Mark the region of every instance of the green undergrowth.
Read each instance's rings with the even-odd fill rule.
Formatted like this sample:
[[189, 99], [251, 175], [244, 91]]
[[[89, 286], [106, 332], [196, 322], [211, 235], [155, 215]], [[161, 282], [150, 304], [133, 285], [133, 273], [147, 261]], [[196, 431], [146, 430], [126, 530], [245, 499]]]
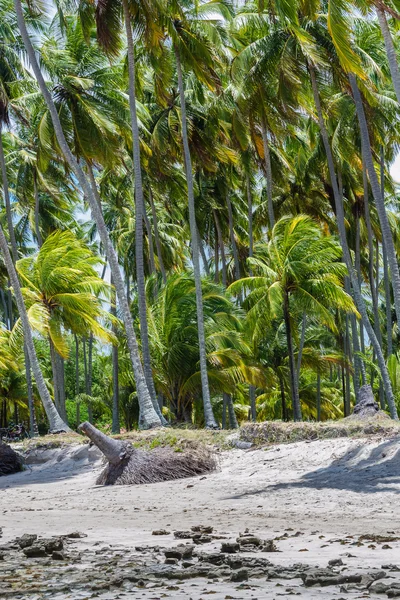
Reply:
[[274, 421], [244, 424], [240, 430], [240, 437], [242, 441], [250, 442], [258, 446], [268, 444], [291, 443], [308, 440], [329, 439], [348, 437], [357, 438], [374, 436], [387, 437], [392, 437], [400, 434], [400, 423], [386, 418], [381, 419], [376, 417], [369, 419], [343, 419], [339, 421], [331, 421], [319, 423], [313, 422], [289, 423]]
[[[400, 423], [386, 418], [376, 418], [370, 419], [345, 419], [320, 423], [313, 422], [289, 423], [278, 421], [271, 421], [260, 423], [245, 423], [236, 433], [235, 438], [259, 446], [270, 444], [289, 443], [310, 440], [342, 438], [385, 437], [392, 437], [400, 434]], [[130, 441], [135, 447], [148, 450], [160, 447], [170, 447], [178, 452], [201, 445], [213, 446], [216, 450], [228, 450], [233, 447], [232, 438], [233, 431], [211, 431], [200, 429], [171, 428], [144, 431], [133, 431], [113, 436], [117, 439]], [[64, 434], [47, 435], [17, 443], [15, 446], [25, 452], [37, 448], [55, 448], [68, 445], [83, 444], [89, 441], [85, 436], [73, 432]]]

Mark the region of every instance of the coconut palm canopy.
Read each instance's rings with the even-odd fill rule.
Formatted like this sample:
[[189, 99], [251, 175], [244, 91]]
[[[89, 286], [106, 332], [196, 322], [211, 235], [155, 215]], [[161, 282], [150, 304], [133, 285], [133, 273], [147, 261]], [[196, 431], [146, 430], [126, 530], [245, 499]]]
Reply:
[[19, 0], [0, 0], [0, 156], [2, 201], [0, 215], [0, 424], [28, 420], [32, 431], [64, 431], [85, 419], [118, 432], [122, 428], [164, 426], [167, 422], [212, 428], [235, 427], [245, 419], [333, 419], [349, 415], [362, 385], [370, 384], [381, 408], [397, 419], [399, 404], [400, 237], [398, 192], [391, 168], [399, 152], [400, 57], [397, 2], [287, 2], [141, 1], [57, 3], [55, 15], [47, 7]]

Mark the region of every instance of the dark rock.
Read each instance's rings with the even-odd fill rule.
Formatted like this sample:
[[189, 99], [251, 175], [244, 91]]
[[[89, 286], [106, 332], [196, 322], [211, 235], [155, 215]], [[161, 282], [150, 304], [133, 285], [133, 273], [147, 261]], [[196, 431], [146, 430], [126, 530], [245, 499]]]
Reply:
[[194, 562], [192, 561], [187, 560], [183, 560], [182, 563], [182, 567], [186, 569], [194, 566]]
[[193, 554], [194, 547], [191, 545], [182, 545], [175, 546], [175, 548], [165, 549], [164, 554], [166, 558], [174, 558], [179, 560], [184, 559], [188, 559], [192, 558]]
[[230, 580], [233, 582], [238, 582], [247, 581], [249, 577], [248, 573], [248, 569], [242, 568], [232, 572]]
[[16, 541], [20, 548], [23, 549], [33, 545], [33, 544], [37, 539], [38, 536], [35, 534], [25, 534], [19, 538], [16, 538]]
[[63, 542], [62, 538], [58, 537], [54, 537], [56, 538], [42, 539], [41, 538], [40, 542], [45, 548], [46, 552], [50, 554], [54, 551], [61, 551], [63, 548]]
[[262, 547], [262, 551], [265, 552], [279, 552], [279, 551], [274, 541], [275, 540], [266, 540], [263, 545]]
[[174, 533], [174, 537], [177, 539], [190, 539], [193, 537], [193, 533], [190, 531], [175, 531]]
[[44, 546], [40, 545], [33, 545], [27, 547], [23, 549], [23, 553], [29, 558], [40, 557], [46, 556], [47, 554]]
[[242, 535], [238, 537], [236, 541], [240, 544], [240, 546], [248, 545], [257, 546], [261, 546], [262, 542], [261, 539], [256, 536], [248, 534], [244, 535]]
[[208, 526], [198, 525], [196, 526], [192, 526], [191, 528], [192, 532], [196, 533], [207, 534], [212, 534], [213, 532], [213, 528], [212, 526]]
[[384, 566], [383, 564], [381, 568], [389, 571], [396, 572], [400, 571], [400, 566], [393, 564], [385, 564]]
[[72, 532], [61, 537], [67, 538], [74, 539], [86, 538], [87, 536], [87, 534], [77, 531], [73, 532]]
[[239, 552], [240, 548], [240, 544], [236, 542], [223, 542], [221, 545], [221, 552], [224, 553], [231, 554]]
[[161, 530], [156, 530], [152, 532], [152, 535], [157, 536], [169, 535], [170, 533], [170, 532], [164, 529], [159, 529]]
[[332, 567], [335, 566], [343, 566], [344, 564], [342, 560], [343, 559], [337, 558], [335, 559], [331, 559], [328, 563], [328, 565]]
[[229, 566], [234, 570], [240, 569], [243, 565], [243, 559], [239, 557], [227, 557], [226, 561]]
[[212, 537], [208, 535], [198, 534], [194, 534], [192, 538], [194, 543], [199, 545], [202, 544], [210, 543], [212, 541]]
[[56, 550], [55, 549], [52, 553], [52, 559], [55, 560], [64, 560], [65, 558], [63, 552]]
[[202, 562], [209, 563], [215, 565], [220, 565], [224, 564], [225, 557], [222, 554], [218, 553], [212, 553], [210, 554], [205, 554], [199, 555], [199, 559], [201, 563]]
[[4, 560], [5, 554], [6, 553], [0, 552], [0, 561]]
[[346, 583], [361, 583], [362, 575], [358, 574], [351, 574], [349, 575], [339, 574], [329, 569], [321, 569], [317, 568], [301, 574], [301, 577], [305, 586], [308, 587], [316, 585], [324, 586], [339, 585]]
[[379, 594], [384, 594], [388, 592], [390, 590], [394, 591], [392, 590], [400, 591], [400, 583], [395, 583], [391, 581], [374, 581], [369, 587], [369, 591], [370, 593]]
[[165, 564], [174, 565], [178, 564], [178, 558], [168, 557], [165, 560]]

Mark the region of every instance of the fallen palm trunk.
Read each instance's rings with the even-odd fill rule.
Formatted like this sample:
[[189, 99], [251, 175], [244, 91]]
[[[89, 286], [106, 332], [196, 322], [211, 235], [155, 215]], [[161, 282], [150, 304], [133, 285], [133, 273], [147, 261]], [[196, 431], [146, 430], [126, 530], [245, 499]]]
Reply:
[[12, 474], [21, 471], [23, 467], [23, 462], [21, 457], [8, 445], [0, 441], [0, 476]]
[[121, 485], [144, 484], [191, 477], [214, 471], [217, 467], [217, 461], [212, 451], [204, 446], [182, 452], [176, 452], [171, 448], [159, 448], [149, 451], [144, 451], [134, 448], [129, 442], [116, 440], [105, 435], [88, 422], [84, 422], [79, 427], [102, 452], [108, 460], [108, 464], [95, 482], [99, 485]]

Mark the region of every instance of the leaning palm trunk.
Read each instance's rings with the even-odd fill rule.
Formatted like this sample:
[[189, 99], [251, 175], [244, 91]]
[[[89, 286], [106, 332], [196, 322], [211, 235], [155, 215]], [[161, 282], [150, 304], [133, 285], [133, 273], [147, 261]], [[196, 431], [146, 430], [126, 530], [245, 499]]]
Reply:
[[147, 452], [135, 448], [128, 442], [113, 439], [107, 436], [85, 421], [79, 427], [101, 451], [107, 459], [108, 464], [95, 482], [99, 485], [128, 485], [153, 483], [196, 476], [216, 470], [217, 464], [215, 457], [207, 447], [201, 447], [178, 453], [171, 448], [160, 448]]
[[[18, 254], [16, 241], [12, 218], [11, 206], [7, 172], [3, 146], [1, 123], [0, 126], [0, 160], [3, 183], [3, 190], [5, 202], [7, 222], [12, 254], [12, 259], [14, 266], [18, 259]], [[30, 421], [30, 432], [33, 437], [38, 434], [36, 419], [34, 409], [32, 382], [31, 373], [31, 367], [29, 357], [29, 353], [27, 349], [25, 339], [24, 342], [24, 356], [27, 386], [28, 402]], [[12, 319], [10, 319], [10, 330], [12, 327]]]
[[370, 322], [364, 300], [359, 287], [357, 275], [354, 271], [347, 242], [344, 217], [344, 211], [338, 186], [335, 169], [332, 151], [330, 146], [328, 134], [323, 116], [318, 90], [314, 67], [309, 64], [309, 68], [315, 104], [317, 111], [320, 130], [326, 154], [335, 203], [338, 229], [344, 260], [348, 270], [353, 290], [354, 298], [356, 306], [361, 316], [362, 321], [377, 357], [378, 362], [384, 385], [387, 401], [391, 415], [393, 419], [398, 419], [397, 411], [390, 379], [382, 349], [379, 343], [374, 330]]
[[144, 375], [132, 319], [125, 291], [125, 287], [118, 263], [118, 259], [107, 230], [100, 207], [99, 207], [94, 193], [81, 167], [69, 147], [63, 131], [56, 106], [47, 87], [38, 63], [35, 52], [28, 34], [21, 5], [21, 0], [13, 0], [16, 12], [18, 25], [29, 60], [50, 114], [59, 146], [80, 187], [90, 206], [92, 217], [96, 223], [100, 238], [110, 265], [111, 272], [113, 276], [123, 319], [125, 325], [127, 341], [137, 389], [143, 427], [153, 427], [160, 426], [161, 422], [154, 408]]
[[400, 104], [400, 73], [398, 64], [396, 51], [387, 21], [385, 11], [381, 6], [377, 6], [376, 10], [385, 46], [389, 67], [398, 103]]
[[[133, 148], [134, 181], [135, 201], [135, 248], [137, 291], [139, 312], [140, 334], [142, 349], [144, 374], [148, 390], [154, 409], [160, 421], [166, 423], [162, 416], [158, 405], [152, 372], [148, 329], [143, 250], [143, 213], [145, 209], [143, 193], [140, 152], [140, 143], [136, 104], [135, 75], [135, 56], [128, 0], [122, 0], [127, 41], [129, 84], [129, 100]], [[144, 415], [140, 414], [143, 419]]]
[[395, 308], [398, 322], [400, 323], [400, 275], [396, 252], [394, 245], [392, 233], [387, 215], [383, 198], [374, 166], [367, 123], [361, 96], [354, 74], [349, 73], [349, 78], [358, 119], [361, 137], [362, 151], [369, 177], [370, 183], [378, 214], [383, 238], [385, 241], [387, 256], [389, 262], [392, 281]]
[[17, 274], [9, 251], [7, 242], [2, 228], [0, 225], [0, 250], [2, 254], [13, 290], [23, 329], [25, 342], [36, 383], [49, 423], [51, 432], [69, 431], [69, 429], [58, 413], [52, 401], [41, 371], [33, 341], [32, 333]]
[[187, 129], [185, 96], [184, 92], [182, 70], [179, 52], [176, 47], [175, 52], [178, 76], [178, 80], [181, 108], [181, 122], [185, 169], [187, 182], [188, 194], [189, 216], [192, 248], [193, 260], [193, 266], [196, 295], [197, 316], [200, 362], [200, 366], [205, 425], [208, 428], [218, 428], [213, 412], [211, 404], [208, 378], [207, 367], [205, 335], [202, 291], [197, 230], [195, 211], [193, 176]]

